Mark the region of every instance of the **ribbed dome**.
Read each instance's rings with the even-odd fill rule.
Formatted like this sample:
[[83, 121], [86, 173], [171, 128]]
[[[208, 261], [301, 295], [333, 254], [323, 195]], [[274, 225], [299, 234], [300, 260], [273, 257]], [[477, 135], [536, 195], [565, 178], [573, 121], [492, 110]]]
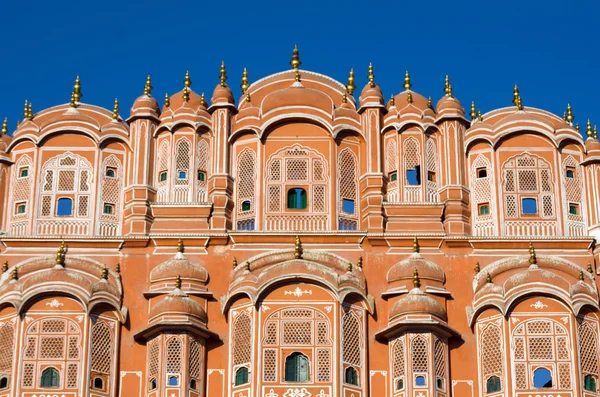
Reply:
[[[420, 94], [410, 90], [412, 98], [412, 103], [410, 104], [419, 109], [423, 111], [429, 108], [428, 103], [428, 99]], [[396, 108], [401, 109], [408, 105], [408, 91], [403, 91], [395, 96], [394, 99]]]
[[447, 321], [447, 314], [445, 309], [434, 299], [428, 296], [418, 288], [412, 289], [408, 295], [401, 299], [393, 305], [389, 312], [389, 317], [390, 321], [396, 317], [408, 314], [421, 314], [432, 315], [444, 321]]
[[556, 286], [565, 290], [569, 290], [569, 282], [563, 278], [549, 271], [538, 268], [532, 269], [531, 268], [516, 274], [507, 279], [504, 285], [504, 290], [509, 291], [514, 288], [528, 284], [544, 283]]
[[160, 112], [159, 104], [155, 98], [149, 95], [142, 95], [135, 100], [133, 105], [131, 109], [131, 115], [133, 116], [137, 114], [144, 113], [150, 113], [157, 116]]
[[119, 291], [105, 279], [102, 279], [92, 285], [91, 290], [92, 293], [99, 292], [107, 292], [112, 295], [118, 296], [119, 295]]
[[433, 262], [424, 258], [418, 252], [412, 254], [409, 258], [402, 260], [391, 267], [387, 274], [387, 281], [390, 283], [401, 280], [413, 279], [414, 270], [417, 269], [420, 279], [431, 280], [437, 281], [444, 284], [445, 278], [445, 274], [443, 270], [440, 266]]
[[1, 135], [0, 138], [0, 152], [5, 153], [7, 148], [10, 144], [12, 142], [12, 138], [10, 136], [6, 135]]
[[452, 114], [457, 114], [464, 117], [464, 109], [461, 104], [456, 98], [446, 95], [439, 100], [436, 106], [436, 112], [439, 114], [445, 114], [443, 113]]
[[199, 303], [189, 297], [178, 288], [176, 288], [173, 292], [154, 305], [150, 311], [150, 321], [158, 316], [165, 315], [181, 315], [194, 317], [202, 322], [206, 324], [207, 320], [207, 316], [205, 311]]
[[223, 86], [220, 84], [218, 84], [213, 91], [213, 95], [211, 101], [212, 104], [223, 103], [228, 103], [233, 104], [235, 103], [233, 95], [231, 89], [228, 85]]
[[359, 103], [361, 107], [367, 104], [371, 105], [373, 104], [382, 105], [384, 104], [384, 100], [382, 92], [378, 85], [371, 87], [370, 83], [367, 83], [361, 92]]
[[205, 268], [199, 264], [191, 262], [184, 256], [182, 252], [178, 252], [173, 259], [167, 261], [162, 263], [153, 269], [150, 274], [150, 281], [153, 282], [166, 279], [175, 279], [179, 276], [183, 279], [191, 279], [205, 283], [208, 278], [208, 274]]

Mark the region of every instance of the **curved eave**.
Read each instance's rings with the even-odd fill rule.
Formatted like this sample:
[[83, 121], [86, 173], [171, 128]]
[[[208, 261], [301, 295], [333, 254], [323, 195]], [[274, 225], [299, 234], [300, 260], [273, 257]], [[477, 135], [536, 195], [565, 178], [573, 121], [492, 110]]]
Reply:
[[421, 332], [426, 331], [433, 332], [450, 339], [462, 339], [461, 334], [446, 323], [439, 320], [433, 317], [429, 319], [416, 319], [412, 320], [408, 319], [397, 321], [375, 334], [375, 339], [382, 341], [388, 341], [405, 332]]
[[204, 339], [215, 340], [220, 340], [220, 337], [214, 332], [209, 330], [201, 323], [196, 321], [184, 320], [171, 321], [165, 320], [161, 320], [150, 324], [134, 334], [134, 338], [137, 340], [145, 340], [149, 339], [155, 335], [161, 333], [175, 333], [188, 332]]
[[266, 131], [272, 126], [285, 121], [305, 121], [319, 126], [325, 128], [333, 137], [333, 126], [331, 122], [331, 116], [325, 117], [314, 115], [308, 115], [303, 112], [287, 112], [283, 114], [274, 115], [269, 118], [267, 115], [263, 115], [263, 123], [260, 128], [259, 138], [262, 139]]
[[193, 121], [192, 120], [181, 118], [183, 119], [171, 119], [171, 121], [162, 121], [160, 125], [155, 129], [153, 136], [155, 138], [161, 133], [165, 131], [172, 133], [174, 129], [178, 127], [187, 126], [193, 129], [195, 133], [198, 133], [201, 129], [205, 128], [212, 133], [212, 121], [205, 119]]

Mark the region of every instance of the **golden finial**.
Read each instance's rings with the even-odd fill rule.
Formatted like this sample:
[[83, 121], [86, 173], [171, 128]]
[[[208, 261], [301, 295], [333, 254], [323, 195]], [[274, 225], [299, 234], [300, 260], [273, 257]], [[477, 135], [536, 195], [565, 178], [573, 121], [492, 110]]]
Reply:
[[593, 270], [591, 262], [588, 262], [587, 267], [587, 269], [588, 273], [593, 274]]
[[120, 110], [119, 106], [119, 102], [117, 98], [115, 98], [114, 106], [113, 109], [112, 118], [115, 120], [117, 120], [119, 116], [119, 110]]
[[581, 270], [580, 269], [579, 275], [579, 279], [580, 281], [584, 281], [584, 272]]
[[251, 267], [251, 265], [249, 261], [246, 261], [245, 264], [245, 269], [246, 271], [250, 271]]
[[56, 257], [55, 260], [56, 265], [58, 265], [63, 266], [64, 264], [65, 252], [64, 254], [65, 247], [64, 242], [62, 242], [57, 251]]
[[416, 267], [414, 268], [413, 277], [413, 282], [414, 288], [419, 288], [420, 286], [420, 280], [418, 272]]
[[593, 131], [590, 119], [588, 118], [587, 124], [586, 133], [589, 138], [592, 138], [593, 136]]
[[420, 249], [420, 248], [417, 237], [415, 236], [413, 240], [413, 253], [419, 253]]
[[567, 121], [567, 112], [565, 112], [567, 111], [563, 112], [563, 120], [566, 121]]
[[580, 133], [580, 128], [578, 123], [577, 121], [576, 126], [575, 128], [578, 133]]
[[369, 64], [368, 73], [368, 79], [370, 87], [372, 87], [372, 88], [376, 86], [374, 79], [375, 78], [374, 74], [373, 67], [372, 63]]
[[342, 103], [347, 103], [347, 94], [345, 91], [342, 96]]
[[177, 252], [182, 253], [184, 252], [184, 245], [182, 240], [181, 237], [178, 241], [177, 248]]
[[109, 279], [108, 278], [108, 273], [109, 275], [108, 269], [105, 265], [101, 272], [101, 278], [105, 280]]
[[492, 283], [492, 278], [490, 274], [488, 272], [486, 278], [486, 283]]
[[353, 266], [352, 262], [350, 261], [348, 261], [346, 267], [346, 271], [348, 272], [352, 272]]
[[33, 118], [32, 102], [30, 102], [28, 106], [28, 119], [32, 120]]
[[180, 275], [178, 275], [175, 282], [175, 288], [177, 289], [181, 289], [182, 285], [182, 281]]
[[300, 83], [301, 79], [300, 73], [298, 69], [295, 69], [295, 81]]
[[73, 91], [75, 103], [79, 103], [81, 98], [82, 98], [81, 88], [80, 77], [78, 76], [77, 75], [76, 80], [74, 85], [74, 89]]
[[476, 263], [475, 269], [474, 269], [476, 274], [480, 272], [481, 268], [480, 270], [480, 265], [478, 261]]
[[452, 85], [449, 85], [449, 93], [448, 95], [451, 99], [453, 96]]
[[410, 91], [408, 91], [407, 96], [407, 102], [408, 104], [412, 104], [413, 102], [412, 92]]
[[201, 95], [200, 100], [200, 104], [203, 106], [207, 105], [206, 104], [205, 96], [204, 91]]
[[23, 115], [24, 119], [28, 119], [29, 111], [28, 102], [26, 99], [25, 102], [24, 106]]
[[451, 96], [451, 92], [449, 76], [447, 75], [446, 74], [445, 80], [445, 84], [444, 91], [447, 96]]
[[477, 116], [477, 113], [474, 101], [472, 101], [471, 109], [470, 114], [470, 115], [473, 121]]
[[481, 111], [478, 111], [478, 119], [479, 121], [483, 121], [483, 117], [482, 116]]
[[297, 44], [294, 47], [291, 61], [290, 62], [291, 67], [296, 70], [300, 67], [301, 63], [299, 55], [299, 50]]
[[530, 242], [529, 251], [530, 254], [529, 263], [533, 265], [536, 264], [537, 264], [537, 259], [535, 250], [533, 246], [532, 242]]
[[170, 108], [170, 98], [167, 92], [165, 95], [165, 97], [164, 106], [168, 108], [169, 106]]
[[8, 271], [8, 261], [4, 261], [2, 265], [2, 273], [4, 273]]
[[151, 77], [152, 76], [148, 75], [147, 78], [144, 89], [144, 95], [149, 96], [150, 96], [152, 90]]
[[249, 92], [246, 92], [245, 98], [246, 102], [251, 103], [251, 96]]
[[432, 100], [431, 97], [428, 97], [428, 102], [427, 104], [428, 108], [432, 109], [433, 110]]
[[75, 95], [74, 92], [72, 92], [70, 102], [70, 107], [72, 108], [76, 108], [77, 106], [75, 99]]
[[301, 257], [301, 249], [302, 251], [301, 243], [300, 239], [298, 235], [296, 235], [295, 245], [295, 249], [294, 254], [296, 259], [302, 258]]
[[12, 271], [11, 274], [11, 279], [16, 281], [17, 279], [18, 281], [18, 267], [16, 266], [14, 266]]
[[115, 265], [115, 269], [116, 273], [120, 273], [121, 269], [120, 266], [120, 262], [117, 262], [116, 267]]
[[224, 61], [223, 60], [220, 69], [220, 84], [222, 87], [226, 87], [227, 84], [226, 83], [227, 80], [226, 69]]
[[8, 120], [6, 116], [3, 122], [2, 129], [1, 131], [2, 135], [6, 135], [8, 132]]
[[513, 94], [513, 98], [512, 103], [516, 106], [518, 107], [519, 105], [518, 104], [520, 99], [520, 95], [519, 90], [517, 84], [514, 85]]
[[572, 125], [575, 118], [573, 114], [571, 106], [569, 102], [567, 106], [566, 117], [566, 121], [570, 124]]
[[348, 82], [346, 86], [346, 91], [347, 89], [348, 94], [353, 95], [353, 93], [356, 87], [355, 85], [355, 81], [354, 72], [353, 68], [351, 68], [348, 78]]
[[362, 269], [363, 265], [363, 260], [362, 256], [359, 256], [357, 263], [357, 267], [358, 267]]
[[236, 257], [234, 257], [232, 262], [232, 266], [234, 270], [238, 265], [238, 263]]
[[597, 127], [598, 126], [594, 125], [593, 133], [593, 137], [594, 139], [598, 139], [597, 131]]
[[405, 90], [410, 91], [410, 90], [412, 86], [410, 76], [408, 70], [406, 70], [404, 81], [404, 86]]
[[189, 71], [186, 71], [186, 73], [184, 79], [184, 87], [187, 87], [189, 89], [191, 87], [192, 83], [190, 76]]
[[395, 98], [393, 94], [392, 94], [389, 101], [389, 106], [390, 108], [395, 106]]
[[182, 97], [184, 101], [184, 102], [188, 102], [190, 97], [189, 91], [188, 87], [184, 87], [184, 88], [183, 92]]
[[242, 77], [242, 82], [240, 86], [242, 90], [242, 94], [245, 94], [249, 86], [248, 82], [249, 82], [247, 70], [245, 66], [244, 69]]

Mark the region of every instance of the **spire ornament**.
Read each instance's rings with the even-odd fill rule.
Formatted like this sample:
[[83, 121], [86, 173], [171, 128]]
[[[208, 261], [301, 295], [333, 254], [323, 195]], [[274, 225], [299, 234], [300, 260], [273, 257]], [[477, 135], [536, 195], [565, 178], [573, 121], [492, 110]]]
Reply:
[[15, 281], [19, 280], [18, 279], [18, 267], [16, 266], [14, 266], [12, 271], [11, 274], [11, 279]]
[[356, 88], [355, 83], [355, 79], [354, 72], [353, 68], [351, 68], [348, 78], [348, 82], [346, 86], [346, 91], [347, 89], [348, 94], [353, 95], [355, 88]]
[[567, 106], [566, 117], [566, 121], [571, 125], [573, 125], [573, 122], [575, 118], [573, 114], [571, 106], [569, 102]]
[[474, 101], [472, 101], [471, 109], [470, 111], [470, 115], [473, 121], [474, 120], [475, 120], [477, 116], [477, 113]]
[[251, 265], [249, 261], [246, 261], [245, 264], [245, 270], [249, 272], [251, 269]]
[[70, 107], [74, 109], [78, 106], [77, 105], [75, 101], [75, 95], [73, 91], [71, 94], [70, 105]]
[[593, 131], [590, 119], [588, 118], [587, 122], [586, 133], [589, 139], [593, 137]]
[[119, 273], [120, 275], [121, 270], [120, 266], [120, 262], [117, 262], [116, 267], [115, 265], [115, 269], [116, 273]]
[[369, 85], [372, 89], [373, 88], [376, 86], [374, 79], [375, 78], [374, 74], [373, 67], [372, 63], [369, 64], [368, 73], [368, 77]]
[[351, 261], [348, 261], [346, 267], [346, 271], [348, 272], [352, 272], [353, 268], [353, 265]]
[[292, 59], [290, 60], [290, 64], [294, 70], [298, 70], [301, 64], [301, 62], [299, 54], [299, 50], [297, 44], [295, 44], [292, 55]]
[[342, 96], [342, 103], [347, 103], [347, 92], [344, 92]]
[[249, 84], [248, 73], [246, 67], [244, 67], [244, 70], [242, 76], [242, 81], [240, 87], [242, 91], [242, 94], [246, 94]]
[[144, 95], [147, 96], [151, 96], [152, 87], [151, 80], [151, 76], [149, 75], [148, 74], [144, 89]]
[[119, 103], [118, 98], [115, 98], [115, 99], [112, 116], [113, 120], [118, 120], [120, 107], [119, 109]]
[[187, 103], [189, 101], [190, 97], [189, 91], [188, 87], [184, 87], [183, 93], [182, 95], [183, 101]]
[[407, 102], [408, 104], [412, 104], [413, 102], [412, 92], [410, 91], [408, 91], [407, 96]]
[[183, 253], [184, 251], [184, 245], [182, 240], [181, 237], [178, 241], [177, 248], [177, 252], [179, 253]]
[[27, 113], [27, 118], [30, 120], [34, 119], [33, 118], [32, 102], [29, 102]]
[[478, 261], [476, 263], [475, 269], [474, 269], [476, 274], [478, 274], [479, 273], [481, 269], [480, 270], [480, 265]]
[[529, 263], [532, 265], [536, 265], [537, 263], [537, 259], [535, 250], [533, 246], [532, 242], [530, 242], [529, 251]]
[[55, 260], [56, 266], [64, 267], [65, 255], [65, 245], [63, 240], [58, 248]]
[[478, 115], [477, 116], [479, 121], [483, 121], [483, 119], [481, 111], [478, 111]]
[[523, 110], [522, 99], [521, 99], [519, 90], [517, 84], [515, 84], [513, 91], [513, 98], [512, 102], [519, 110]]
[[165, 97], [164, 106], [168, 108], [170, 107], [170, 98], [167, 92], [165, 95]]
[[190, 76], [189, 70], [188, 72], [187, 70], [184, 79], [184, 87], [188, 88], [189, 89], [191, 87], [192, 83]]
[[359, 256], [357, 263], [357, 267], [362, 269], [363, 265], [363, 260], [362, 256]]
[[101, 272], [101, 278], [105, 280], [107, 280], [109, 274], [108, 269], [105, 265]]
[[598, 139], [597, 131], [597, 127], [598, 126], [594, 125], [593, 133], [593, 137], [594, 139]]
[[175, 288], [177, 289], [181, 289], [182, 285], [182, 281], [180, 275], [178, 275], [175, 282]]
[[8, 119], [6, 116], [3, 122], [1, 133], [3, 135], [7, 135], [8, 133]]
[[587, 269], [588, 273], [593, 274], [593, 270], [591, 262], [588, 262], [587, 267]]
[[432, 109], [433, 110], [432, 100], [431, 97], [428, 97], [428, 102], [427, 104], [428, 108]]
[[491, 284], [493, 282], [492, 279], [491, 275], [488, 272], [486, 278], [486, 283]]
[[233, 270], [234, 269], [236, 269], [238, 265], [238, 263], [236, 257], [234, 257], [232, 263]]
[[29, 101], [25, 100], [24, 108], [23, 113], [24, 120], [25, 119], [29, 119], [29, 111], [28, 102]]
[[226, 87], [227, 86], [226, 82], [227, 80], [226, 69], [224, 61], [223, 60], [220, 69], [220, 84], [222, 87]]
[[446, 96], [450, 96], [451, 97], [452, 95], [450, 83], [449, 77], [447, 74], [445, 78], [445, 83], [444, 92]]
[[391, 96], [388, 105], [389, 103], [389, 108], [394, 107], [395, 107], [395, 98], [393, 94]]
[[583, 270], [580, 270], [579, 275], [579, 281], [582, 281], [583, 282], [585, 278], [584, 279], [584, 274]]
[[415, 266], [413, 274], [413, 284], [414, 288], [419, 288], [421, 284], [417, 268]]
[[202, 106], [206, 106], [205, 94], [203, 93], [202, 92], [200, 99], [200, 103]]
[[412, 87], [410, 75], [408, 70], [406, 70], [404, 81], [404, 87], [406, 91], [410, 91], [411, 87]]
[[578, 133], [580, 133], [580, 127], [578, 122], [577, 121], [575, 128]]
[[251, 96], [249, 92], [246, 92], [245, 98], [246, 102], [251, 103]]
[[413, 253], [418, 253], [420, 252], [420, 248], [417, 237], [415, 236], [414, 235], [413, 244]]
[[82, 96], [81, 89], [81, 84], [79, 75], [78, 75], [75, 82], [73, 91], [75, 103], [80, 103], [80, 101], [83, 95]]
[[296, 260], [301, 258], [302, 250], [301, 243], [300, 239], [298, 235], [296, 235], [295, 246], [294, 255]]
[[4, 273], [8, 271], [8, 261], [4, 261], [2, 265], [2, 273]]

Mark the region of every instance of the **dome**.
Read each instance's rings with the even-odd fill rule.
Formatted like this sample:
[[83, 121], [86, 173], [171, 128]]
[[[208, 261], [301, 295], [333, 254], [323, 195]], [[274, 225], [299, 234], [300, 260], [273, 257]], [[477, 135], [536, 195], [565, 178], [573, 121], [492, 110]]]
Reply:
[[213, 91], [213, 95], [211, 100], [211, 104], [215, 104], [228, 103], [233, 104], [235, 103], [233, 95], [231, 89], [228, 85], [224, 85], [218, 84]]
[[320, 109], [328, 114], [332, 114], [334, 106], [333, 102], [329, 96], [321, 92], [314, 89], [302, 87], [290, 87], [288, 88], [276, 91], [266, 96], [261, 104], [261, 108], [263, 115], [271, 111], [281, 107], [300, 106], [308, 106]]
[[9, 146], [12, 141], [12, 139], [9, 135], [5, 134], [2, 134], [0, 137], [0, 153], [2, 152], [6, 152], [7, 147]]
[[362, 107], [368, 105], [384, 105], [384, 100], [382, 92], [379, 86], [375, 84], [372, 88], [371, 83], [367, 83], [361, 92], [359, 102], [359, 106]]
[[[596, 139], [592, 138], [588, 138], [585, 142], [585, 145], [589, 155], [591, 156], [592, 155], [596, 156], [600, 155], [600, 142]], [[1, 147], [0, 145], [0, 149], [1, 151]]]
[[445, 278], [445, 274], [442, 268], [435, 263], [422, 257], [417, 251], [408, 258], [397, 263], [391, 267], [386, 276], [389, 284], [396, 281], [412, 279], [416, 267], [420, 279], [431, 280], [437, 281], [444, 284]]
[[514, 288], [529, 284], [547, 284], [555, 286], [567, 291], [568, 291], [570, 287], [569, 282], [562, 277], [548, 271], [538, 268], [531, 268], [523, 272], [518, 273], [508, 278], [504, 284], [505, 291], [509, 291]]
[[156, 99], [149, 95], [142, 95], [135, 100], [133, 105], [131, 109], [131, 115], [134, 116], [140, 114], [147, 114], [149, 113], [157, 117], [160, 112], [160, 108], [158, 103]]
[[464, 109], [461, 104], [456, 98], [446, 95], [441, 98], [438, 102], [436, 106], [436, 113], [441, 114], [456, 114], [460, 116], [464, 117], [465, 113], [464, 114]]
[[108, 280], [102, 279], [92, 285], [91, 290], [92, 294], [96, 292], [107, 292], [112, 295], [119, 296], [120, 294], [116, 287], [115, 287], [106, 281]]
[[[411, 105], [417, 108], [422, 111], [429, 109], [429, 100], [420, 94], [410, 90], [412, 98], [412, 102]], [[395, 105], [399, 110], [409, 105], [408, 100], [408, 91], [404, 91], [394, 96]]]
[[199, 264], [191, 262], [184, 256], [182, 252], [178, 252], [173, 259], [164, 262], [154, 268], [150, 274], [150, 281], [153, 282], [166, 279], [175, 279], [179, 276], [182, 279], [190, 279], [204, 283], [208, 280], [208, 274], [205, 268]]
[[389, 312], [389, 319], [391, 320], [399, 316], [410, 314], [419, 314], [432, 315], [444, 321], [447, 321], [447, 314], [445, 309], [434, 299], [430, 297], [418, 288], [412, 289], [408, 295], [401, 299], [393, 305]]
[[151, 308], [150, 313], [150, 321], [159, 316], [166, 315], [181, 315], [193, 317], [206, 324], [207, 320], [207, 314], [201, 305], [197, 302], [189, 297], [178, 288], [175, 288], [172, 293], [162, 299]]

